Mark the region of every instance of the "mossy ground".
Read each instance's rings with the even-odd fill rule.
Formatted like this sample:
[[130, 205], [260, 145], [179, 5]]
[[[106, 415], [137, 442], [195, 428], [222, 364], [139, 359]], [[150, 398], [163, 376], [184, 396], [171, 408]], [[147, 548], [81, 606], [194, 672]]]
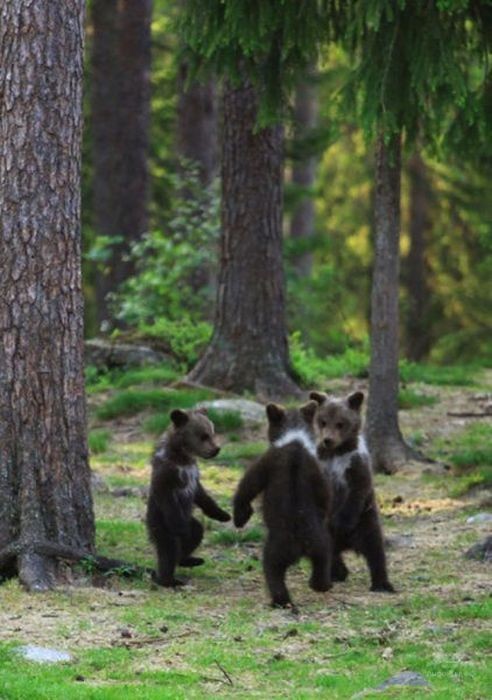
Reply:
[[[393, 477], [377, 476], [376, 481], [386, 535], [397, 545], [388, 548], [390, 574], [398, 594], [369, 594], [365, 564], [353, 555], [346, 558], [352, 574], [347, 582], [320, 596], [307, 587], [308, 569], [304, 563], [290, 571], [289, 585], [300, 614], [269, 609], [261, 569], [262, 527], [257, 515], [244, 531], [203, 518], [207, 533], [201, 551], [207, 564], [190, 572], [190, 584], [177, 592], [155, 588], [147, 578], [129, 580], [118, 576], [96, 577], [82, 567], [72, 584], [47, 594], [29, 595], [13, 579], [0, 588], [0, 699], [5, 700], [95, 698], [139, 699], [236, 697], [241, 698], [350, 698], [407, 668], [424, 674], [431, 688], [390, 689], [376, 697], [408, 697], [482, 699], [490, 697], [492, 677], [489, 653], [492, 645], [491, 627], [490, 568], [485, 564], [464, 559], [463, 551], [486, 534], [487, 524], [467, 524], [468, 515], [491, 507], [491, 494], [484, 488], [490, 475], [490, 419], [454, 418], [446, 414], [479, 411], [488, 398], [473, 388], [416, 384], [415, 392], [437, 397], [438, 401], [400, 413], [404, 433], [422, 450], [452, 466], [447, 470], [440, 465], [410, 464]], [[161, 400], [143, 401], [140, 412], [125, 411], [110, 421], [97, 410], [120, 392], [127, 392], [128, 384], [120, 378], [121, 383], [91, 397], [92, 465], [110, 489], [95, 496], [98, 550], [102, 553], [151, 566], [153, 558], [144, 527], [145, 500], [137, 495], [116, 498], [110, 490], [118, 486], [146, 486], [153, 438], [141, 429]], [[226, 509], [244, 466], [265, 448], [263, 430], [247, 430], [231, 418], [222, 437], [224, 447], [217, 461], [201, 464], [204, 482]], [[25, 642], [70, 650], [75, 661], [54, 666], [40, 666], [20, 660], [13, 650]], [[363, 386], [363, 381], [336, 380], [340, 391]], [[189, 393], [180, 402], [186, 405]]]

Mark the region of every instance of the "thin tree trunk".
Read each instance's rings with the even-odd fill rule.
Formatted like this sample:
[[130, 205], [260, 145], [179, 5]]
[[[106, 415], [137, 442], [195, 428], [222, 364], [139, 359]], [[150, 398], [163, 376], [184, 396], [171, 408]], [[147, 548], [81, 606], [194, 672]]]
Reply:
[[112, 238], [121, 237], [121, 242], [114, 246], [105, 274], [98, 274], [97, 289], [99, 323], [108, 322], [111, 316], [106, 297], [133, 273], [133, 266], [127, 255], [132, 243], [140, 238], [148, 226], [148, 201], [149, 179], [148, 163], [151, 44], [150, 28], [152, 11], [152, 0], [93, 0], [92, 7], [93, 40], [92, 49], [92, 115], [94, 175], [93, 188], [94, 223], [96, 234]]
[[222, 185], [222, 226], [219, 276], [214, 334], [210, 346], [190, 375], [190, 380], [224, 389], [239, 391], [249, 390], [266, 397], [294, 394], [299, 391], [290, 376], [285, 316], [285, 304], [282, 250], [282, 213], [283, 129], [278, 125], [256, 131], [257, 101], [254, 89], [249, 84], [235, 88], [228, 84], [224, 89], [221, 149]]
[[0, 94], [0, 178], [2, 198], [0, 221], [0, 551], [18, 546], [19, 555], [10, 559], [8, 569], [14, 568], [27, 588], [37, 590], [52, 586], [59, 572], [54, 559], [29, 547], [35, 539], [92, 552], [94, 543], [94, 527], [86, 437], [86, 414], [83, 373], [83, 308], [80, 267], [80, 147], [82, 120], [81, 103], [83, 60], [83, 0], [8, 0], [0, 8]]
[[430, 224], [429, 208], [430, 204], [430, 189], [425, 164], [419, 153], [415, 153], [408, 161], [407, 169], [410, 181], [410, 219], [409, 224], [410, 246], [409, 252], [405, 262], [404, 277], [408, 294], [408, 313], [406, 321], [406, 339], [407, 355], [410, 360], [421, 361], [429, 352], [432, 338], [429, 329], [429, 311], [430, 291], [428, 283], [428, 268], [426, 262], [426, 239]]
[[178, 77], [177, 134], [177, 150], [180, 157], [194, 164], [198, 169], [198, 173], [201, 183], [206, 187], [212, 183], [217, 171], [217, 164], [218, 146], [216, 96], [215, 82], [211, 79], [205, 83], [194, 83], [187, 85], [188, 66], [184, 61], [180, 64]]
[[371, 304], [371, 358], [368, 406], [366, 424], [366, 431], [375, 471], [394, 472], [399, 464], [409, 455], [409, 449], [403, 440], [398, 423], [399, 357], [399, 267], [401, 151], [401, 136], [394, 137], [386, 144], [382, 135], [377, 139], [376, 150], [375, 231], [376, 235]]
[[[302, 197], [293, 212], [290, 227], [290, 234], [292, 238], [301, 240], [306, 245], [314, 234], [315, 212], [313, 196], [310, 192], [314, 185], [316, 172], [316, 159], [313, 155], [306, 158], [299, 157], [294, 160], [292, 175], [292, 182], [298, 189], [302, 190]], [[318, 111], [317, 94], [315, 86], [307, 80], [299, 84], [296, 91], [294, 115], [295, 127], [295, 139], [300, 140], [305, 139], [316, 126]], [[295, 265], [298, 273], [303, 276], [309, 276], [312, 270], [313, 258], [312, 253], [307, 249], [297, 257]]]

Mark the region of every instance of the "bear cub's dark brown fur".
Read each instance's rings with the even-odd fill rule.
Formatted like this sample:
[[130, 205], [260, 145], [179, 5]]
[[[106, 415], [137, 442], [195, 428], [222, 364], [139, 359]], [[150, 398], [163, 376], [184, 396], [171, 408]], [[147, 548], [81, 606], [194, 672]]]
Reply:
[[157, 554], [157, 568], [155, 580], [158, 584], [168, 587], [182, 585], [183, 581], [175, 577], [175, 566], [196, 566], [203, 563], [203, 559], [190, 556], [203, 539], [203, 526], [192, 516], [193, 504], [198, 505], [207, 516], [222, 522], [230, 521], [230, 515], [219, 507], [212, 497], [206, 492], [201, 483], [196, 457], [208, 459], [216, 456], [220, 449], [215, 441], [213, 424], [206, 416], [204, 410], [186, 411], [177, 409], [171, 412], [172, 425], [157, 444], [152, 461], [152, 473], [146, 518], [149, 537], [155, 546]]
[[271, 445], [267, 452], [249, 468], [239, 483], [234, 499], [234, 524], [239, 527], [244, 526], [253, 513], [251, 503], [256, 496], [263, 493], [263, 517], [268, 532], [263, 553], [263, 564], [266, 581], [273, 606], [286, 607], [292, 605], [285, 579], [287, 569], [305, 555], [312, 562], [311, 589], [318, 591], [327, 591], [331, 586], [330, 574], [331, 564], [331, 537], [327, 526], [330, 513], [330, 494], [329, 485], [323, 477], [316, 455], [314, 428], [313, 422], [317, 407], [316, 402], [311, 401], [299, 409], [286, 410], [274, 404], [270, 404], [266, 407], [269, 424], [269, 440]]
[[394, 592], [388, 578], [382, 531], [373, 487], [370, 457], [361, 430], [361, 408], [364, 397], [363, 392], [355, 392], [346, 399], [331, 399], [325, 393], [311, 392], [310, 398], [318, 402], [319, 406], [316, 419], [318, 431], [318, 455], [325, 475], [333, 491], [333, 508], [331, 521], [334, 543], [332, 577], [333, 581], [344, 581], [348, 575], [348, 570], [342, 558], [342, 551], [352, 550], [364, 556], [369, 568], [371, 579], [371, 591]]

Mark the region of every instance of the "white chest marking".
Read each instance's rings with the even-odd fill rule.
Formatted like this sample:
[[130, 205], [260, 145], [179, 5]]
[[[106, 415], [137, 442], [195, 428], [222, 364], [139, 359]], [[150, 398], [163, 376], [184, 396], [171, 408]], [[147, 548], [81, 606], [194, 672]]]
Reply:
[[288, 431], [272, 444], [276, 447], [282, 447], [293, 442], [300, 442], [309, 454], [315, 457], [317, 456], [316, 447], [314, 441], [308, 433], [301, 429], [294, 429]]
[[195, 492], [197, 487], [199, 475], [198, 467], [194, 464], [187, 466], [179, 466], [178, 471], [180, 478], [186, 479], [186, 485], [178, 490], [181, 496], [191, 497]]
[[343, 486], [346, 484], [346, 470], [350, 467], [352, 459], [357, 454], [366, 459], [370, 458], [366, 442], [363, 436], [359, 434], [357, 448], [344, 454], [335, 456], [329, 459], [323, 460], [322, 465], [325, 476], [332, 478], [340, 485]]

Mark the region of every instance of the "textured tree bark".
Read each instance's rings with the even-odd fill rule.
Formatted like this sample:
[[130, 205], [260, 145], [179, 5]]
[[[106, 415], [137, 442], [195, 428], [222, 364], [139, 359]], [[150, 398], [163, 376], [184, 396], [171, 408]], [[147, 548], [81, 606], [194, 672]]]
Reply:
[[278, 125], [256, 131], [257, 101], [254, 89], [249, 84], [235, 88], [228, 84], [224, 90], [221, 143], [222, 192], [220, 262], [214, 334], [207, 351], [190, 374], [190, 380], [224, 389], [236, 391], [250, 390], [261, 396], [274, 397], [296, 394], [298, 390], [290, 375], [285, 317], [285, 305], [282, 251], [282, 223], [283, 129]]
[[410, 360], [421, 361], [429, 352], [432, 340], [429, 330], [429, 304], [431, 291], [428, 284], [428, 267], [426, 261], [426, 241], [429, 228], [431, 223], [429, 210], [431, 193], [425, 164], [419, 153], [415, 153], [408, 161], [407, 170], [410, 182], [410, 198], [409, 225], [410, 247], [404, 268], [404, 278], [408, 295], [408, 312], [406, 320], [406, 354]]
[[[292, 183], [305, 192], [293, 213], [290, 226], [290, 235], [307, 243], [309, 238], [314, 235], [315, 211], [313, 197], [308, 193], [315, 183], [316, 167], [316, 158], [312, 156], [304, 159], [300, 158], [294, 161], [292, 173]], [[299, 84], [296, 91], [294, 114], [295, 128], [295, 138], [300, 139], [305, 138], [315, 127], [317, 123], [318, 107], [316, 87], [311, 83], [307, 81]], [[311, 252], [307, 251], [299, 255], [295, 264], [298, 273], [303, 276], [309, 276], [312, 270], [313, 258]]]
[[111, 320], [106, 297], [133, 273], [133, 265], [126, 257], [132, 242], [139, 239], [148, 227], [148, 209], [149, 174], [148, 167], [150, 85], [152, 0], [92, 0], [93, 41], [92, 46], [92, 114], [94, 175], [93, 184], [94, 227], [97, 234], [112, 237], [121, 237], [122, 241], [115, 246], [107, 266], [107, 274], [98, 274], [97, 289], [99, 322]]
[[398, 423], [399, 355], [399, 267], [401, 152], [401, 138], [399, 134], [386, 144], [382, 136], [377, 139], [376, 150], [375, 229], [376, 237], [371, 302], [371, 356], [368, 406], [366, 422], [366, 432], [375, 470], [390, 473], [396, 470], [399, 464], [409, 456], [410, 449], [403, 440]]
[[53, 559], [29, 546], [38, 539], [91, 552], [94, 544], [94, 528], [86, 436], [86, 414], [83, 373], [83, 308], [80, 267], [80, 159], [84, 0], [10, 0], [0, 6], [0, 177], [2, 200], [0, 219], [0, 551], [17, 543], [20, 554], [10, 559], [8, 569], [14, 568], [25, 585], [31, 590], [45, 589], [54, 583], [60, 570]]

